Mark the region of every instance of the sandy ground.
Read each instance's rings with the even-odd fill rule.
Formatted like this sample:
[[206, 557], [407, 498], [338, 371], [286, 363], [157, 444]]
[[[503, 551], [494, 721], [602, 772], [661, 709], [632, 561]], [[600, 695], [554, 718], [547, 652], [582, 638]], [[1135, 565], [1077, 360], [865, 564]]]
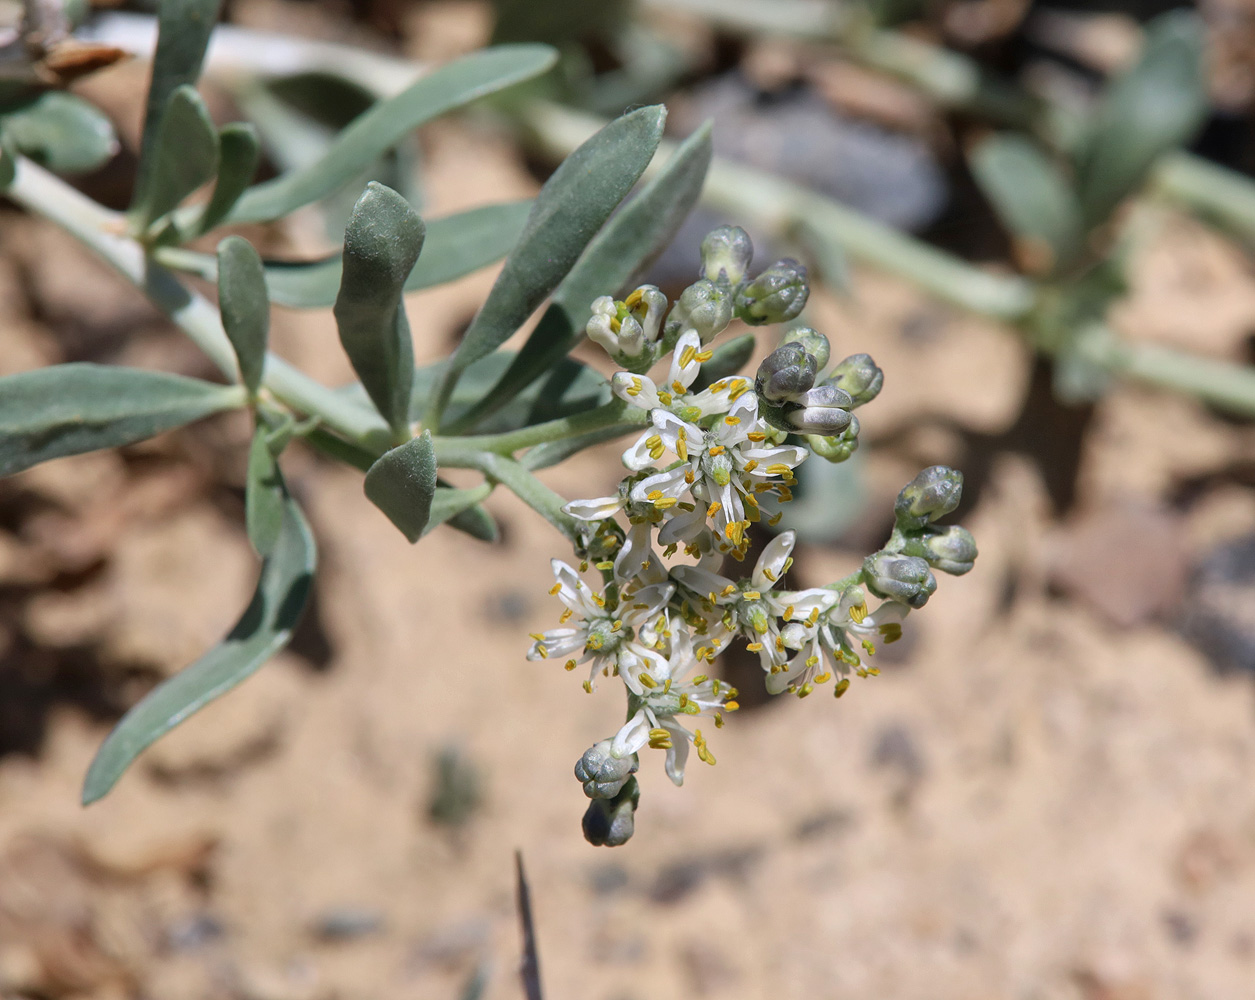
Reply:
[[[636, 838], [617, 851], [588, 847], [578, 829], [584, 800], [570, 768], [585, 746], [617, 729], [623, 706], [607, 691], [591, 698], [557, 665], [524, 661], [528, 633], [552, 625], [548, 561], [562, 545], [530, 511], [504, 495], [490, 498], [504, 541], [492, 547], [444, 530], [410, 548], [362, 495], [360, 476], [293, 448], [285, 468], [319, 535], [317, 608], [291, 651], [149, 751], [105, 800], [83, 811], [77, 795], [88, 762], [120, 709], [219, 637], [245, 602], [255, 570], [242, 528], [243, 423], [217, 419], [128, 451], [52, 462], [0, 486], [0, 996], [290, 999], [457, 996], [476, 967], [488, 973], [489, 1000], [519, 997], [512, 852], [521, 850], [529, 869], [547, 997], [632, 1000], [709, 996], [782, 1000], [1235, 1000], [1255, 991], [1255, 717], [1251, 672], [1218, 673], [1175, 629], [1194, 599], [1187, 575], [1207, 551], [1255, 531], [1254, 430], [1167, 395], [1121, 386], [1083, 416], [1040, 403], [1026, 353], [1003, 331], [947, 312], [886, 277], [860, 272], [853, 302], [817, 292], [810, 317], [844, 351], [869, 350], [887, 371], [886, 391], [863, 414], [867, 510], [843, 542], [799, 553], [799, 584], [827, 583], [878, 541], [893, 494], [922, 465], [953, 461], [973, 476], [962, 519], [982, 545], [976, 572], [943, 584], [879, 679], [857, 682], [845, 698], [784, 699], [737, 715], [712, 741], [717, 767], [695, 764], [679, 790], [647, 752]], [[4, 374], [63, 359], [112, 360], [204, 374], [206, 366], [141, 301], [56, 232], [7, 212], [0, 226]], [[1236, 358], [1255, 323], [1255, 284], [1241, 255], [1193, 223], [1167, 217], [1138, 261], [1135, 293], [1118, 317], [1127, 334]], [[437, 212], [535, 190], [516, 154], [500, 140], [465, 126], [441, 125], [426, 134], [429, 196]], [[419, 356], [438, 356], [491, 284], [490, 272], [409, 301]], [[283, 313], [274, 322], [279, 350], [323, 380], [346, 377], [329, 315]], [[479, 804], [460, 825], [431, 820], [439, 754], [452, 751], [478, 775]], [[569, 497], [602, 495], [619, 476], [612, 446], [545, 474]], [[1060, 478], [1070, 496], [1062, 509], [1051, 497]]]

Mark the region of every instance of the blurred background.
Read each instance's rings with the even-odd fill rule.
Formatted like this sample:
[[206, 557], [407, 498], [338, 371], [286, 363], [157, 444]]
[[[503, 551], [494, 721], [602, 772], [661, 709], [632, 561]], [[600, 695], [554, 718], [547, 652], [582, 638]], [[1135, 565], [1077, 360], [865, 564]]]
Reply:
[[[804, 257], [816, 278], [805, 319], [833, 341], [834, 358], [867, 351], [886, 372], [884, 393], [861, 412], [863, 449], [845, 466], [808, 462], [791, 523], [801, 535], [794, 583], [817, 586], [843, 576], [888, 535], [895, 492], [923, 466], [948, 462], [968, 476], [960, 519], [981, 544], [976, 570], [941, 589], [842, 701], [754, 698], [757, 667], [726, 658], [746, 706], [712, 741], [717, 767], [692, 766], [681, 790], [646, 751], [636, 837], [620, 850], [587, 846], [573, 761], [623, 721], [614, 696], [588, 697], [561, 668], [524, 661], [528, 638], [557, 618], [548, 561], [563, 544], [529, 509], [494, 494], [500, 545], [439, 531], [412, 549], [361, 493], [360, 475], [297, 448], [287, 476], [311, 516], [323, 557], [315, 598], [293, 646], [246, 684], [153, 746], [104, 801], [79, 808], [81, 778], [110, 725], [139, 697], [222, 636], [253, 585], [254, 564], [242, 525], [247, 419], [215, 418], [138, 446], [52, 462], [0, 482], [0, 997], [296, 1000], [520, 996], [512, 852], [528, 864], [546, 997], [603, 1000], [692, 998], [963, 1000], [1231, 1000], [1251, 994], [1255, 957], [1255, 423], [1185, 394], [1113, 380], [1081, 390], [1017, 328], [964, 310], [833, 234], [771, 224], [749, 183], [699, 210], [649, 278], [673, 294], [696, 277], [700, 236], [723, 222], [748, 226], [762, 266], [783, 253]], [[216, 117], [258, 122], [272, 173], [305, 162], [373, 98], [360, 79], [412, 60], [439, 63], [497, 40], [540, 39], [562, 47], [563, 64], [527, 108], [499, 106], [432, 123], [372, 171], [433, 215], [534, 194], [583, 122], [662, 99], [677, 140], [711, 117], [717, 157], [836, 202], [996, 276], [1077, 287], [1098, 265], [1067, 271], [1006, 223], [970, 155], [996, 128], [1060, 135], [1137, 59], [1152, 20], [1181, 7], [1200, 16], [1206, 42], [1202, 111], [1181, 134], [1192, 170], [1255, 171], [1255, 4], [1248, 0], [1052, 0], [542, 2], [467, 0], [228, 0], [224, 20], [287, 52], [280, 36], [338, 42], [379, 54], [355, 83], [312, 69], [263, 83], [224, 46], [203, 85]], [[1159, 174], [1147, 195], [1121, 207], [1085, 246], [1120, 244], [1118, 293], [1102, 298], [1103, 321], [1124, 338], [1248, 366], [1255, 362], [1255, 287], [1249, 235], [1177, 199]], [[0, 205], [0, 375], [67, 360], [127, 363], [213, 378], [213, 368], [142, 298], [56, 228]], [[148, 66], [125, 58], [70, 85], [113, 120], [122, 148], [75, 181], [96, 199], [124, 208], [132, 181]], [[453, 345], [494, 280], [491, 268], [408, 300], [420, 364]], [[272, 345], [329, 384], [351, 380], [329, 311], [275, 310]], [[360, 185], [279, 225], [242, 230], [272, 256], [309, 259], [334, 247]], [[544, 474], [568, 498], [606, 495], [621, 475], [611, 444]], [[134, 23], [114, 20], [95, 30], [121, 48]]]

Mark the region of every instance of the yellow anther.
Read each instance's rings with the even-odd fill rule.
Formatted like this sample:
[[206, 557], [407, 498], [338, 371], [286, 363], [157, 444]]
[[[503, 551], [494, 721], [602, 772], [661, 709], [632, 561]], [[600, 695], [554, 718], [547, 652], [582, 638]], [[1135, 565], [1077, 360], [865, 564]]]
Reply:
[[673, 507], [679, 502], [678, 498], [670, 497], [665, 497], [654, 501], [655, 508], [659, 510], [667, 510]]
[[752, 601], [761, 599], [761, 594], [759, 591], [751, 590], [743, 592], [743, 598]]
[[623, 304], [626, 309], [630, 310], [642, 301], [643, 297], [643, 289], [639, 288], [632, 292], [623, 300]]
[[773, 463], [766, 468], [769, 475], [786, 477], [790, 476], [792, 471], [790, 467], [782, 463]]
[[605, 560], [595, 564], [595, 567], [600, 571], [609, 571], [613, 569], [615, 563], [611, 560]]
[[878, 631], [884, 636], [886, 644], [895, 642], [901, 639], [903, 634], [901, 625], [898, 623], [887, 623], [878, 627]]
[[638, 377], [632, 377], [632, 385], [625, 390], [627, 394], [634, 397], [640, 394], [643, 390], [643, 381]]
[[749, 440], [756, 443], [762, 443], [766, 438], [766, 433], [758, 431], [753, 431], [746, 434], [748, 439]]
[[592, 599], [599, 607], [604, 608], [605, 606], [605, 600], [603, 596], [594, 592], [592, 595]]
[[724, 724], [722, 714], [717, 711], [714, 715], [714, 721], [716, 728], [722, 728]]
[[671, 394], [665, 391], [660, 390], [658, 393], [659, 399], [662, 404], [669, 407], [673, 402], [673, 398]]
[[874, 644], [869, 639], [864, 639], [861, 643], [862, 648], [870, 655], [875, 655], [876, 649]]
[[579, 568], [581, 572], [585, 572], [589, 569], [589, 564], [587, 560], [582, 560], [580, 564]]
[[695, 476], [691, 469], [686, 469], [684, 477], [685, 481], [687, 485], [692, 485], [695, 481]]
[[567, 607], [560, 616], [559, 623], [564, 625], [573, 615], [573, 610]]
[[652, 502], [655, 502], [664, 496], [663, 491], [656, 489], [651, 491], [647, 495], [647, 499]]
[[617, 619], [612, 622], [611, 631], [615, 632], [619, 631], [622, 627], [623, 623], [621, 619]]
[[735, 712], [740, 708], [739, 703], [733, 700], [734, 701], [727, 701], [723, 707], [726, 712]]
[[678, 457], [683, 461], [688, 461], [688, 451], [686, 439], [682, 431], [677, 439], [675, 451]]
[[709, 679], [708, 676], [709, 675], [701, 674], [693, 678], [692, 684], [699, 685], [705, 682]]
[[586, 649], [596, 652], [602, 648], [604, 642], [601, 636], [593, 633], [586, 642]]
[[759, 652], [764, 648], [762, 642], [754, 642], [747, 644], [746, 649], [752, 652]]
[[708, 448], [708, 454], [712, 457], [717, 457], [725, 452], [726, 448], [721, 445], [716, 445]]
[[819, 616], [819, 607], [815, 606], [807, 619], [807, 624], [812, 627], [817, 623]]
[[549, 590], [549, 595], [556, 595], [560, 592], [562, 588], [562, 584], [560, 582], [554, 584]]
[[706, 514], [707, 518], [713, 518], [722, 508], [722, 504], [718, 501], [713, 501], [708, 507]]
[[713, 349], [707, 349], [707, 350], [695, 353], [696, 359], [701, 363], [707, 363], [713, 356]]
[[736, 592], [736, 588], [734, 584], [729, 584], [721, 591], [720, 596], [725, 597], [732, 595]]
[[730, 390], [729, 395], [732, 400], [736, 400], [747, 391], [749, 387], [749, 383], [744, 380], [737, 380]]
[[678, 395], [683, 395], [686, 390], [684, 385], [677, 380], [672, 383], [672, 390]]
[[782, 518], [783, 514], [782, 512], [778, 512], [774, 515], [770, 516], [767, 520], [769, 525], [773, 526], [773, 527], [778, 525]]
[[819, 661], [818, 656], [813, 655], [809, 657], [805, 662], [808, 669], [814, 669], [818, 665]]
[[815, 677], [815, 684], [823, 684], [830, 680], [832, 676], [831, 672], [825, 671]]
[[835, 685], [834, 692], [834, 697], [839, 698], [847, 691], [850, 685], [850, 682], [848, 678], [844, 678]]
[[745, 463], [744, 472], [751, 473], [757, 469], [760, 463], [754, 459], [750, 459]]
[[852, 621], [861, 624], [866, 618], [869, 612], [865, 602], [851, 607], [849, 611], [849, 615]]
[[[685, 368], [693, 361], [697, 351], [692, 345], [688, 345], [681, 353], [679, 359], [679, 368]], [[682, 389], [676, 391], [682, 392]]]
[[672, 678], [668, 677], [665, 681], [663, 687], [663, 693], [667, 695], [670, 691], [673, 682]]
[[734, 426], [739, 425], [741, 421], [739, 417], [734, 415], [729, 414], [724, 417], [724, 423], [729, 426]]
[[642, 671], [639, 676], [640, 682], [647, 688], [652, 689], [658, 686], [656, 680], [648, 672]]
[[879, 667], [874, 666], [866, 668], [866, 674], [874, 677], [879, 676], [881, 672]]

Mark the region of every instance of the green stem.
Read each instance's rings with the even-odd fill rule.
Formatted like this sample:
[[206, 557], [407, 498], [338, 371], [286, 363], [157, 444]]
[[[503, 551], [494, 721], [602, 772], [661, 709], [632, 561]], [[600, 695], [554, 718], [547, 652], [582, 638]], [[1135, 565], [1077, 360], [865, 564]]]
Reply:
[[480, 451], [466, 445], [464, 439], [432, 438], [438, 466], [473, 469], [481, 472], [490, 480], [505, 486], [536, 511], [573, 543], [577, 544], [579, 522], [562, 511], [566, 501], [515, 460], [497, 453]]

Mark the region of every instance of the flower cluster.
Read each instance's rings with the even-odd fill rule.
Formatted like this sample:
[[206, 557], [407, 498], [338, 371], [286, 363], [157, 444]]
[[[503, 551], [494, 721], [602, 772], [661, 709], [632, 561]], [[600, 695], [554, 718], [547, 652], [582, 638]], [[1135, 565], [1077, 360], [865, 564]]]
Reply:
[[[629, 407], [642, 410], [648, 426], [621, 457], [628, 472], [614, 495], [567, 503], [563, 511], [581, 525], [578, 568], [555, 558], [553, 594], [565, 605], [557, 628], [533, 634], [529, 660], [560, 660], [568, 671], [586, 667], [585, 691], [613, 677], [628, 696], [627, 720], [615, 735], [590, 747], [575, 768], [591, 803], [584, 819], [585, 836], [594, 844], [621, 844], [631, 836], [640, 789], [635, 776], [640, 750], [665, 750], [665, 773], [681, 785], [691, 750], [708, 765], [716, 763], [702, 724], [719, 728], [738, 707], [737, 692], [715, 674], [715, 658], [737, 640], [758, 656], [768, 692], [807, 695], [831, 680], [838, 698], [849, 688], [851, 677], [877, 674], [867, 661], [879, 644], [899, 639], [907, 612], [924, 604], [937, 585], [932, 569], [964, 573], [975, 557], [974, 543], [964, 529], [932, 523], [956, 507], [962, 490], [960, 474], [941, 466], [924, 471], [898, 498], [894, 536], [851, 577], [825, 587], [791, 590], [786, 584], [796, 533], [784, 530], [765, 543], [747, 575], [744, 571], [759, 522], [775, 527], [782, 515], [766, 513], [762, 501], [791, 501], [796, 469], [813, 452], [840, 462], [857, 447], [858, 423], [850, 411], [875, 397], [883, 376], [866, 354], [846, 358], [820, 379], [829, 359], [828, 341], [814, 330], [799, 327], [763, 362], [754, 380], [723, 370], [710, 343], [736, 316], [753, 325], [794, 319], [806, 302], [805, 269], [792, 260], [780, 261], [753, 280], [746, 276], [752, 250], [746, 233], [730, 227], [712, 233], [703, 244], [703, 277], [683, 293], [664, 324], [667, 301], [655, 287], [643, 286], [619, 303], [606, 296], [595, 303], [587, 334], [625, 368], [610, 379], [613, 393]], [[655, 380], [644, 373], [670, 353], [665, 377]], [[602, 576], [598, 590], [580, 575], [596, 571]]]

